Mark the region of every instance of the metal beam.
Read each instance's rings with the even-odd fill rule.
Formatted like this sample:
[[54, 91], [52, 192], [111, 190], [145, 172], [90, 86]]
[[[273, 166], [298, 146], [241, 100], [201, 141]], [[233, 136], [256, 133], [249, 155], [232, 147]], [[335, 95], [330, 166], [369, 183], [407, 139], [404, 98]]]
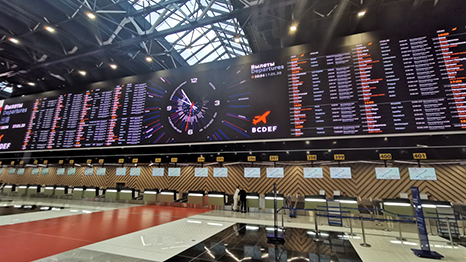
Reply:
[[[155, 5], [140, 9], [133, 12], [129, 12], [128, 15], [129, 16], [137, 16], [145, 14], [149, 14], [149, 13], [157, 11], [165, 8], [172, 4], [185, 3], [189, 0], [170, 0], [164, 2], [155, 4]], [[125, 4], [131, 5], [127, 2], [122, 2], [118, 4], [121, 6]]]
[[[295, 4], [298, 0], [285, 0], [275, 4], [270, 4], [241, 9], [233, 11], [227, 14], [223, 14], [215, 17], [208, 17], [198, 21], [168, 29], [158, 32], [154, 32], [149, 34], [137, 36], [136, 37], [124, 40], [108, 45], [98, 47], [82, 53], [70, 55], [57, 59], [33, 65], [25, 69], [30, 70], [45, 67], [91, 56], [106, 52], [113, 49], [118, 49], [137, 44], [143, 41], [150, 40], [156, 38], [162, 38], [168, 35], [193, 29], [207, 25], [231, 19], [241, 15], [247, 15], [253, 12], [261, 12]], [[20, 70], [25, 70], [23, 69], [17, 69]]]

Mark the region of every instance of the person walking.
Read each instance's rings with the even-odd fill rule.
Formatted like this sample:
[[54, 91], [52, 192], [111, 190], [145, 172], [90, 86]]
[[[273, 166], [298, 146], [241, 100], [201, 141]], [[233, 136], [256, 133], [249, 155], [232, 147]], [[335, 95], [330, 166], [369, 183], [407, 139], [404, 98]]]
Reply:
[[233, 211], [238, 213], [239, 209], [238, 205], [240, 200], [239, 196], [240, 190], [238, 185], [237, 187], [234, 194], [233, 199], [234, 202], [233, 207]]
[[246, 191], [244, 190], [240, 190], [239, 194], [240, 198], [241, 206], [241, 211], [242, 213], [246, 213]]

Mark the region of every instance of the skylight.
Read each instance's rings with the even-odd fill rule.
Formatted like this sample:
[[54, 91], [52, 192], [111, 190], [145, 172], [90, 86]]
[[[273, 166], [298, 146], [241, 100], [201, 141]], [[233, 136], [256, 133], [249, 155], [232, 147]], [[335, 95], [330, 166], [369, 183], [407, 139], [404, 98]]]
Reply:
[[[165, 38], [182, 57], [191, 65], [232, 58], [250, 54], [252, 51], [241, 27], [236, 19], [228, 20], [197, 28], [165, 36]], [[228, 0], [189, 0], [184, 3], [180, 3], [166, 4], [167, 1], [159, 0], [128, 0], [136, 10], [140, 10], [144, 8], [165, 4], [164, 8], [148, 13], [145, 18], [152, 25], [158, 23], [155, 27], [157, 31], [161, 31], [179, 26], [184, 25], [196, 20], [208, 17], [213, 17], [230, 12], [232, 7]], [[161, 22], [159, 18], [161, 16], [165, 17]]]

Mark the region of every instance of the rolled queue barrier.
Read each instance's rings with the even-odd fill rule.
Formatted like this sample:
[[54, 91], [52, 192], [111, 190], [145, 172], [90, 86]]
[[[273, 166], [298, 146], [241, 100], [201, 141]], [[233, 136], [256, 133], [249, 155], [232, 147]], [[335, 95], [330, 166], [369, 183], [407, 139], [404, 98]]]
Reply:
[[72, 191], [72, 195], [73, 199], [81, 200], [82, 199], [84, 194], [84, 189], [86, 188], [82, 187], [74, 187]]
[[116, 188], [107, 188], [105, 192], [105, 200], [111, 200], [115, 201], [118, 200], [118, 196], [119, 190]]
[[158, 196], [158, 199], [160, 203], [165, 203], [172, 204], [175, 202], [176, 198], [177, 191], [175, 190], [171, 190], [165, 189], [160, 192]]
[[157, 203], [157, 198], [159, 190], [155, 188], [153, 189], [144, 189], [143, 194], [143, 200], [145, 204], [152, 203]]
[[225, 205], [225, 192], [211, 191], [209, 193], [208, 191], [207, 197], [208, 205], [212, 206], [219, 206], [224, 207]]
[[118, 200], [122, 200], [129, 201], [133, 199], [134, 198], [135, 190], [131, 188], [122, 188], [121, 190], [120, 188], [119, 196]]
[[187, 204], [190, 205], [199, 205], [203, 206], [204, 204], [204, 200], [205, 192], [203, 191], [189, 191], [187, 197]]
[[[274, 209], [274, 193], [269, 193], [265, 194], [265, 208], [268, 209]], [[276, 198], [277, 202], [277, 210], [283, 207], [285, 202], [284, 194], [277, 194]]]
[[[250, 209], [254, 209], [252, 211], [256, 211], [256, 209], [259, 210], [260, 195], [258, 193], [252, 192], [254, 193], [248, 193], [246, 196], [246, 206], [248, 209], [248, 211], [251, 211]], [[240, 204], [239, 202], [238, 205]]]

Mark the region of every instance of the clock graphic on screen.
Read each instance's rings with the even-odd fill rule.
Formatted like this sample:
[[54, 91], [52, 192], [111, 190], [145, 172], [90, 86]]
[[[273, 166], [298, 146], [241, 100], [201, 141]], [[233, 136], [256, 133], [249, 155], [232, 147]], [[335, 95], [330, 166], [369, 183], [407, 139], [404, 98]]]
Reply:
[[221, 105], [221, 101], [217, 95], [216, 97], [216, 88], [214, 84], [197, 78], [192, 78], [183, 82], [177, 87], [173, 91], [170, 96], [168, 101], [169, 105], [166, 106], [166, 110], [169, 114], [168, 119], [170, 126], [177, 132], [181, 134], [184, 133], [188, 135], [192, 135], [196, 132], [202, 132], [210, 126], [214, 121], [218, 114], [217, 109]]
[[207, 71], [202, 71], [197, 73], [185, 74], [180, 73], [169, 76], [160, 76], [146, 82], [146, 96], [141, 143], [146, 144], [192, 142], [215, 141], [225, 141], [233, 139], [249, 139], [250, 135], [248, 130], [251, 123], [249, 116], [250, 105], [249, 88], [250, 75], [247, 66], [236, 66]]

